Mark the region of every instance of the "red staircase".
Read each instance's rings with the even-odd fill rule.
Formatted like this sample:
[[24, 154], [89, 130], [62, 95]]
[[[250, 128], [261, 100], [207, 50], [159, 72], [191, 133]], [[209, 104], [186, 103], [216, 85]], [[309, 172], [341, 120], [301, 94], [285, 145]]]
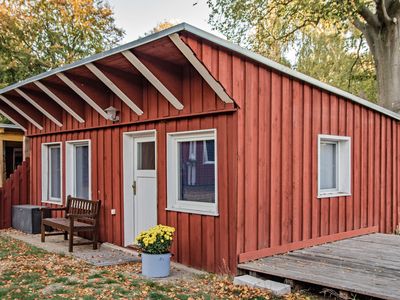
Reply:
[[26, 204], [30, 204], [30, 168], [29, 159], [24, 160], [4, 183], [2, 188], [0, 188], [0, 229], [11, 228], [11, 211], [13, 205]]

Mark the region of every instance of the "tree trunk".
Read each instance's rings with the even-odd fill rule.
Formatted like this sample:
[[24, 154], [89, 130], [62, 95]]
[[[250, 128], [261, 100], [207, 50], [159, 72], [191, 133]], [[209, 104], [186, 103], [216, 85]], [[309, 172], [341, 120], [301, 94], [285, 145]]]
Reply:
[[368, 44], [374, 59], [376, 71], [378, 87], [378, 104], [396, 112], [400, 112], [400, 34], [400, 24], [396, 23], [391, 23], [393, 24], [383, 26], [379, 30], [371, 27], [367, 28], [365, 35]]

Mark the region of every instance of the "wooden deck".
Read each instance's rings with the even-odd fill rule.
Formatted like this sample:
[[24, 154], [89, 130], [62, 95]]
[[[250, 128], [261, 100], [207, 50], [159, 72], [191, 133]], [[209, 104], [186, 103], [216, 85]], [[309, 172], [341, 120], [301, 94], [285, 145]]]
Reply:
[[386, 299], [400, 299], [400, 236], [381, 234], [377, 233], [348, 239], [295, 251], [286, 254], [269, 257], [238, 265], [239, 269], [266, 275], [290, 279], [297, 281], [335, 289], [372, 297]]

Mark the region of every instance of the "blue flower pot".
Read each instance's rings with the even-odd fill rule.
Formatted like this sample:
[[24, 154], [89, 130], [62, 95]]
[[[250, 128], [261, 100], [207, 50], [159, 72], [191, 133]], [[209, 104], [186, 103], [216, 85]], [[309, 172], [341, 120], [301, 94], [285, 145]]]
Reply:
[[170, 272], [170, 259], [171, 255], [170, 253], [162, 254], [153, 254], [143, 253], [141, 254], [142, 260], [142, 274], [143, 276], [156, 278], [169, 276]]

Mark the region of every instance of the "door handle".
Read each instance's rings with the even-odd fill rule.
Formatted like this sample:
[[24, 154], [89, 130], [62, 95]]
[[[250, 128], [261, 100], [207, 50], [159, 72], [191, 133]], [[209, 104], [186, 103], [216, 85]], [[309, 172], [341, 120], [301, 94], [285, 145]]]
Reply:
[[135, 196], [136, 194], [136, 181], [134, 181], [132, 185], [133, 193]]

